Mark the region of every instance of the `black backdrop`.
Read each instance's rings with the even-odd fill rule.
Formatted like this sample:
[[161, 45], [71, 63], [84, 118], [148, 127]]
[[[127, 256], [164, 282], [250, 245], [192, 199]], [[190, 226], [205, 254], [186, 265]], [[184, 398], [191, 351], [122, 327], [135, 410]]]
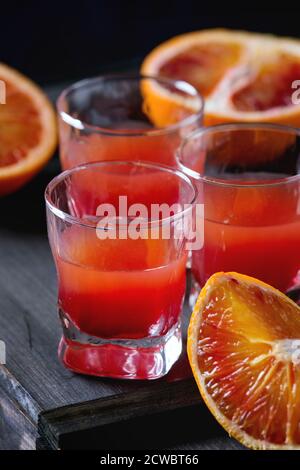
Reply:
[[176, 34], [208, 27], [227, 27], [245, 29], [300, 37], [300, 3], [298, 8], [292, 8], [290, 2], [286, 3], [288, 8], [278, 8], [273, 5], [267, 8], [250, 6], [247, 2], [241, 1], [235, 5], [208, 0], [203, 1], [180, 0], [142, 1], [88, 0], [79, 2], [62, 0], [17, 2], [6, 0], [5, 4], [0, 0], [0, 60], [14, 66], [42, 84], [75, 79], [100, 73], [121, 62], [127, 63], [131, 61], [137, 64], [145, 54], [160, 42]]

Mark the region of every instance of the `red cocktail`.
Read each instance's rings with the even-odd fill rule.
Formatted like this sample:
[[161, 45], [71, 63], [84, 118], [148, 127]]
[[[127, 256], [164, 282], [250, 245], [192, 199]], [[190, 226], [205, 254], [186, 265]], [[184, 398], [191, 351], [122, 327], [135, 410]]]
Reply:
[[[178, 225], [184, 204], [188, 205], [187, 211], [192, 216], [196, 193], [195, 188], [187, 176], [177, 171], [148, 164], [123, 162], [101, 162], [87, 165], [65, 172], [52, 181], [46, 191], [49, 239], [56, 264], [59, 282], [58, 302], [64, 333], [60, 348], [60, 356], [66, 366], [75, 371], [94, 375], [145, 379], [160, 377], [166, 373], [178, 358], [181, 351], [180, 315], [185, 291], [187, 253], [186, 249], [187, 236], [186, 227]], [[153, 219], [151, 212], [153, 204], [164, 204], [172, 209], [167, 218], [163, 214]], [[126, 198], [128, 216], [121, 211], [125, 208], [118, 201], [119, 196]], [[115, 213], [109, 215], [110, 208], [115, 208]], [[132, 216], [135, 210], [138, 218]], [[143, 210], [149, 214], [147, 219]]]
[[180, 164], [185, 167], [186, 171], [197, 179], [200, 201], [204, 203], [205, 218], [204, 231], [204, 249], [193, 252], [192, 268], [195, 279], [200, 286], [216, 271], [234, 271], [253, 276], [285, 291], [295, 284], [300, 265], [300, 179], [299, 173], [300, 156], [299, 131], [287, 127], [264, 124], [237, 124], [235, 125], [222, 125], [204, 129], [191, 135], [183, 144], [180, 154]]
[[[114, 76], [112, 77], [100, 77], [79, 82], [66, 89], [59, 98], [57, 104], [59, 119], [60, 143], [60, 152], [62, 167], [68, 169], [83, 163], [108, 160], [133, 160], [146, 161], [175, 166], [175, 151], [184, 136], [201, 126], [203, 114], [203, 101], [194, 87], [184, 82], [155, 77], [131, 77]], [[160, 105], [165, 99], [167, 106]], [[162, 107], [167, 112], [162, 112]]]
[[141, 338], [149, 336], [162, 336], [177, 322], [185, 289], [185, 268], [186, 254], [183, 252], [178, 259], [170, 260], [167, 246], [163, 246], [163, 240], [99, 240], [92, 231], [73, 226], [62, 235], [60, 242], [64, 255], [56, 257], [59, 276], [59, 305], [62, 310], [69, 313], [75, 326], [90, 335], [105, 338]]

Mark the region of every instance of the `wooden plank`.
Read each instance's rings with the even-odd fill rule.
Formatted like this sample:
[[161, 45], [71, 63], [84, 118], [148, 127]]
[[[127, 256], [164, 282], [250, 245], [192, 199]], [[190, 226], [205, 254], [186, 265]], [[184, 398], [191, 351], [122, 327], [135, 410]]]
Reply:
[[241, 450], [245, 448], [234, 440], [229, 438], [214, 419], [206, 407], [199, 406], [200, 398], [195, 383], [191, 380], [179, 382], [175, 389], [174, 384], [166, 384], [163, 391], [158, 385], [150, 391], [148, 387], [138, 392], [93, 402], [85, 403], [47, 412], [41, 414], [39, 425], [40, 434], [44, 436], [45, 440], [41, 447], [46, 449], [45, 445], [52, 449], [82, 450], [95, 449], [108, 451], [113, 450], [158, 450], [167, 449], [176, 451], [181, 450], [195, 450], [222, 449]]
[[23, 411], [18, 404], [12, 400], [0, 386], [0, 450], [8, 450], [12, 449], [21, 450], [34, 450], [37, 433], [36, 427], [34, 424]]
[[[67, 442], [69, 446], [79, 442], [81, 448], [89, 446], [94, 435], [99, 441], [98, 447], [103, 441], [103, 433], [105, 434], [108, 426], [124, 424], [128, 429], [131, 421], [142, 417], [145, 418], [155, 414], [156, 427], [161, 426], [162, 422], [166, 420], [165, 412], [189, 408], [196, 404], [199, 408], [200, 397], [194, 381], [189, 380], [175, 383], [165, 383], [163, 387], [161, 383], [157, 383], [151, 388], [147, 387], [128, 394], [122, 394], [108, 398], [70, 406], [41, 413], [38, 427], [40, 435], [44, 435], [53, 448], [63, 448]], [[92, 442], [95, 446], [95, 437]]]

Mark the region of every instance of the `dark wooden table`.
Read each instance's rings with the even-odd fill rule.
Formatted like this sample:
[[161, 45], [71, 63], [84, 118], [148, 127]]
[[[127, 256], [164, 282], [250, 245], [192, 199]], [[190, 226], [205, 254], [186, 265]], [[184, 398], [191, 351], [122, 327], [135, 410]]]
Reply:
[[[25, 188], [13, 195], [0, 199], [0, 339], [6, 342], [7, 360], [5, 365], [0, 366], [0, 449], [78, 449], [186, 449], [190, 450], [211, 449], [241, 449], [242, 447], [229, 437], [214, 420], [201, 401], [193, 379], [173, 381], [171, 376], [158, 381], [138, 382], [90, 378], [74, 374], [64, 368], [57, 359], [57, 348], [60, 335], [60, 327], [56, 311], [56, 275], [47, 239], [43, 193], [47, 183], [59, 170], [57, 154], [42, 173]], [[50, 96], [54, 99], [61, 87], [48, 89]]]

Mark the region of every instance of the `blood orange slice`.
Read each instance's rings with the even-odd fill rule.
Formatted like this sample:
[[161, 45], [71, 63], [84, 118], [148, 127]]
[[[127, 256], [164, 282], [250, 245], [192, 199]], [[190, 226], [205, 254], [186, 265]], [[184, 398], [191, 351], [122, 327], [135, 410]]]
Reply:
[[210, 410], [223, 427], [234, 437], [247, 446], [257, 449], [300, 449], [300, 308], [283, 294], [270, 286], [250, 277], [235, 273], [217, 273], [210, 278], [201, 292], [192, 315], [188, 333], [188, 354], [193, 373], [203, 398]]
[[[293, 98], [295, 92], [296, 80], [300, 80], [300, 41], [295, 39], [283, 38], [267, 35], [218, 29], [213, 29], [184, 34], [169, 40], [155, 48], [145, 59], [141, 69], [142, 73], [184, 80], [195, 86], [205, 98], [205, 124], [209, 125], [218, 123], [242, 121], [249, 122], [274, 122], [300, 126], [300, 105]], [[157, 116], [165, 111], [160, 106], [156, 111]], [[166, 96], [166, 91], [160, 88], [160, 94]]]
[[51, 104], [47, 98], [37, 85], [12, 68], [0, 63], [1, 96], [0, 113], [0, 195], [7, 194], [16, 190], [32, 178], [45, 164], [51, 156], [55, 148], [57, 141], [56, 123], [55, 114]]

